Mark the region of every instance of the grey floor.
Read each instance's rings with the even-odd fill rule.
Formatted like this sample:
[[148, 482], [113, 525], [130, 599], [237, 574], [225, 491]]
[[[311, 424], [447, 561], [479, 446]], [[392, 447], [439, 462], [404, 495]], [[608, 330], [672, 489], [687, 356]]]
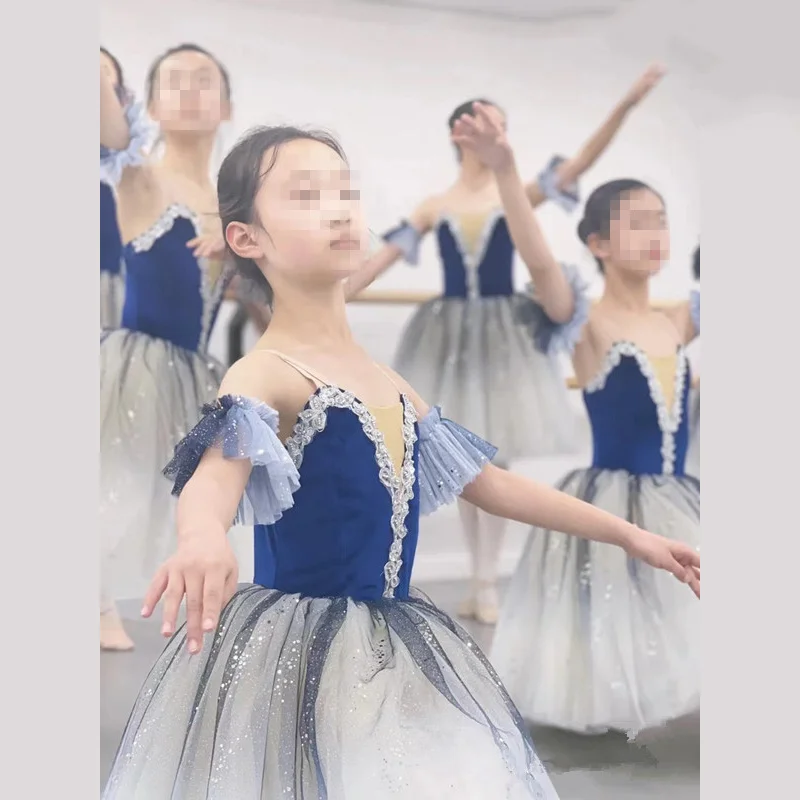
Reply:
[[[636, 798], [651, 798], [655, 800], [694, 800], [700, 796], [700, 727], [699, 716], [679, 721], [663, 729], [644, 734], [632, 744], [623, 736], [583, 737], [552, 730], [534, 729], [533, 734], [540, 757], [545, 761], [562, 800], [594, 800]], [[158, 621], [131, 620], [128, 628], [138, 647], [133, 653], [101, 653], [101, 765], [100, 784], [104, 783], [125, 724], [139, 687], [164, 644], [158, 629]], [[453, 614], [460, 599], [463, 587], [459, 582], [419, 585], [442, 609]], [[492, 630], [479, 625], [470, 625], [470, 631], [483, 648], [488, 649]]]

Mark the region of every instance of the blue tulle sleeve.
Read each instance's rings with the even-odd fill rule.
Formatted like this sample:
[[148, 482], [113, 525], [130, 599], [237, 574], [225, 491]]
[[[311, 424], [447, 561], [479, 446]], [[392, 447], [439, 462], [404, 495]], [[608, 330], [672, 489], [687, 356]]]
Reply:
[[396, 246], [401, 250], [404, 260], [408, 263], [415, 266], [419, 264], [419, 253], [421, 238], [420, 233], [408, 222], [404, 221], [399, 225], [385, 233], [382, 238], [388, 243]]
[[562, 264], [562, 268], [573, 292], [574, 302], [573, 314], [569, 320], [563, 323], [555, 323], [549, 318], [536, 298], [535, 289], [531, 283], [525, 288], [530, 302], [522, 304], [517, 311], [517, 320], [527, 328], [534, 341], [536, 348], [541, 352], [551, 356], [562, 352], [571, 353], [581, 336], [583, 327], [588, 319], [591, 301], [588, 292], [588, 286], [581, 276], [577, 268], [571, 265]]
[[277, 521], [285, 510], [293, 506], [293, 493], [299, 488], [299, 473], [277, 435], [278, 425], [278, 413], [262, 402], [245, 397], [226, 395], [204, 408], [202, 419], [188, 435], [176, 446], [173, 458], [164, 470], [164, 474], [174, 482], [173, 495], [178, 496], [194, 473], [202, 457], [209, 448], [219, 448], [227, 459], [248, 459], [254, 465], [237, 513], [235, 524], [248, 525], [270, 525]]
[[539, 187], [545, 196], [565, 211], [570, 212], [574, 210], [580, 201], [580, 190], [579, 185], [576, 181], [566, 187], [559, 187], [557, 169], [566, 160], [561, 156], [554, 156], [538, 176], [537, 181]]
[[700, 290], [692, 290], [689, 297], [689, 307], [692, 322], [698, 337], [700, 333]]
[[448, 419], [442, 418], [440, 408], [434, 407], [419, 421], [419, 463], [418, 467], [419, 481], [420, 513], [424, 515], [432, 513], [440, 507], [451, 503], [459, 496], [464, 488], [476, 478], [484, 467], [497, 454], [497, 448]]
[[147, 117], [145, 110], [141, 105], [130, 99], [125, 107], [125, 115], [128, 122], [130, 139], [128, 146], [124, 150], [116, 151], [100, 146], [100, 180], [113, 186], [117, 185], [125, 169], [140, 165], [145, 159], [153, 139], [154, 129]]

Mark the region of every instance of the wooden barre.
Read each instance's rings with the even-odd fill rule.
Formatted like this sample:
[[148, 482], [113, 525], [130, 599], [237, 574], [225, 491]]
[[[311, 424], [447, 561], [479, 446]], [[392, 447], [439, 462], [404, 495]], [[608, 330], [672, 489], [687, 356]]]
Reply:
[[[378, 290], [367, 290], [351, 298], [350, 302], [381, 305], [418, 305], [439, 298], [440, 294], [427, 292], [413, 291]], [[665, 310], [679, 305], [686, 301], [676, 300], [652, 300], [652, 307], [657, 310]], [[595, 299], [593, 303], [599, 302]]]
[[[567, 388], [571, 390], [579, 390], [583, 388], [579, 384], [574, 376], [571, 376], [566, 380]], [[700, 375], [694, 375], [692, 382], [692, 388], [697, 389], [700, 384]]]

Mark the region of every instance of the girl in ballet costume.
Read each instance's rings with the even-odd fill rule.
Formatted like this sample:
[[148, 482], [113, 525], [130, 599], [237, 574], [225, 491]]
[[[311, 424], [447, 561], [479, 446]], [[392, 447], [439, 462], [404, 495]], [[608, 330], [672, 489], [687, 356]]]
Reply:
[[[689, 473], [700, 477], [700, 387], [698, 378], [694, 385], [691, 398], [690, 427], [690, 439], [688, 448], [686, 469]], [[698, 337], [700, 333], [700, 248], [699, 244], [693, 254], [692, 273], [695, 285], [690, 294], [689, 305], [691, 321]]]
[[[443, 296], [421, 305], [405, 327], [393, 366], [432, 402], [443, 407], [451, 417], [498, 446], [500, 463], [507, 465], [514, 459], [558, 455], [576, 450], [580, 443], [580, 421], [571, 409], [558, 357], [559, 343], [585, 322], [589, 301], [584, 284], [575, 270], [569, 268], [545, 278], [558, 287], [557, 302], [532, 303], [530, 298], [513, 290], [513, 248], [494, 175], [470, 152], [456, 145], [460, 174], [454, 186], [423, 201], [403, 224], [385, 235], [385, 245], [349, 283], [347, 295], [355, 295], [401, 257], [416, 265], [421, 241], [427, 234], [435, 231], [444, 278]], [[599, 159], [629, 115], [662, 78], [663, 69], [654, 66], [638, 79], [586, 145], [572, 158], [554, 157], [538, 177], [524, 188], [532, 209], [550, 199], [569, 212], [579, 202], [577, 180]], [[471, 557], [471, 584], [459, 613], [490, 625], [496, 621], [498, 605], [496, 575], [505, 521], [489, 517], [467, 503], [457, 504]], [[553, 328], [550, 349], [544, 350], [522, 332], [517, 322], [522, 315], [532, 316]], [[454, 121], [471, 110], [472, 102], [460, 105], [447, 121], [452, 135]], [[524, 397], [522, 409], [515, 406]]]
[[100, 321], [101, 329], [119, 326], [124, 284], [122, 249], [114, 192], [107, 172], [104, 168], [112, 151], [121, 151], [131, 146], [131, 138], [135, 139], [133, 148], [144, 149], [148, 142], [148, 127], [135, 106], [125, 86], [121, 65], [109, 51], [101, 47], [100, 54]]
[[[170, 553], [174, 539], [174, 502], [161, 470], [176, 444], [198, 420], [203, 405], [215, 397], [224, 370], [207, 353], [207, 343], [233, 266], [219, 253], [220, 230], [215, 191], [210, 174], [212, 153], [220, 124], [231, 116], [230, 79], [218, 59], [196, 45], [180, 45], [155, 60], [147, 77], [146, 110], [159, 129], [163, 151], [158, 159], [146, 156], [138, 132], [145, 127], [144, 108], [128, 103], [126, 135], [124, 127], [115, 146], [101, 155], [101, 170], [115, 189], [125, 265], [125, 295], [120, 328], [100, 333], [100, 488], [99, 509], [101, 533], [101, 649], [128, 650], [134, 645], [124, 629], [114, 602], [116, 596], [142, 597], [154, 569]], [[123, 585], [117, 566], [124, 568], [128, 583]]]
[[[218, 177], [219, 206], [226, 238], [243, 271], [268, 285], [275, 299], [270, 327], [255, 348], [227, 372], [218, 398], [178, 447], [166, 470], [178, 495], [178, 549], [156, 573], [142, 612], [147, 617], [164, 598], [163, 632], [172, 638], [141, 689], [104, 791], [107, 800], [135, 798], [341, 800], [393, 797], [408, 800], [479, 800], [557, 798], [524, 724], [486, 658], [462, 629], [410, 586], [419, 518], [460, 495], [488, 512], [618, 546], [627, 556], [668, 571], [685, 594], [699, 593], [699, 556], [690, 546], [649, 532], [578, 500], [489, 464], [494, 447], [440, 415], [391, 369], [376, 365], [354, 339], [348, 326], [343, 281], [362, 265], [366, 235], [358, 193], [339, 145], [328, 136], [285, 126], [250, 131], [227, 155]], [[234, 518], [255, 524], [255, 582], [237, 591], [237, 562], [225, 536]], [[188, 621], [175, 633], [176, 616], [185, 595]]]
[[[507, 593], [492, 648], [491, 660], [526, 720], [585, 733], [609, 730], [637, 731], [689, 713], [698, 708], [700, 691], [699, 610], [679, 587], [616, 547], [566, 536], [549, 524], [535, 524]], [[640, 180], [616, 180], [599, 187], [589, 197], [578, 231], [605, 276], [605, 292], [574, 339], [573, 363], [591, 423], [594, 455], [590, 468], [571, 471], [559, 484], [560, 491], [657, 533], [679, 546], [697, 552], [700, 542], [700, 484], [683, 470], [689, 434], [687, 413], [691, 374], [684, 348], [696, 336], [688, 301], [669, 315], [650, 308], [649, 283], [669, 254], [669, 234], [664, 201]], [[528, 203], [499, 114], [489, 106], [477, 106], [476, 118], [462, 117], [456, 125], [456, 141], [474, 151], [495, 173], [511, 235], [534, 276], [537, 293], [542, 302], [569, 302], [569, 291], [546, 276], [560, 273]]]

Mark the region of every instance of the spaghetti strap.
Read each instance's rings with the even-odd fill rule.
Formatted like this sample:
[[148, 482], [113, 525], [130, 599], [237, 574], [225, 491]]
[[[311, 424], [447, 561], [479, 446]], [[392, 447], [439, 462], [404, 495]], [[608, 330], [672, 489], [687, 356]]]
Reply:
[[335, 385], [329, 381], [306, 365], [283, 353], [277, 350], [262, 348], [256, 348], [250, 352], [257, 352], [268, 353], [276, 356], [293, 368], [299, 373], [318, 387]]
[[395, 389], [400, 395], [404, 394], [402, 387], [400, 387], [395, 379], [380, 363], [374, 362], [379, 371], [383, 374], [392, 385]]

